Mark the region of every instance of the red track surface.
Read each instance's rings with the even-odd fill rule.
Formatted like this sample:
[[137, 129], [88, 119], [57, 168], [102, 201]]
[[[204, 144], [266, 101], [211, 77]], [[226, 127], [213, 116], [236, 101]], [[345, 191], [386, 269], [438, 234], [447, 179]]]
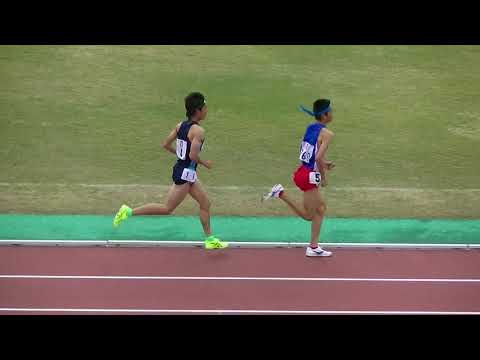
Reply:
[[[0, 310], [0, 314], [63, 314], [88, 313], [94, 309], [99, 313], [114, 313], [107, 310], [115, 309], [120, 313], [168, 313], [180, 310], [184, 313], [206, 310], [218, 313], [232, 313], [255, 310], [261, 313], [271, 311], [353, 312], [361, 311], [396, 312], [480, 312], [480, 250], [430, 250], [336, 249], [332, 258], [305, 258], [303, 249], [294, 248], [256, 249], [230, 249], [219, 251], [208, 251], [198, 248], [132, 248], [0, 247]], [[13, 275], [119, 276], [168, 277], [163, 279], [33, 278], [12, 278]], [[202, 277], [202, 279], [171, 279], [171, 277]], [[225, 277], [240, 277], [243, 279], [221, 279]], [[266, 277], [287, 279], [257, 279]], [[450, 279], [463, 280], [459, 282], [446, 281]], [[318, 278], [313, 280], [297, 278]]]

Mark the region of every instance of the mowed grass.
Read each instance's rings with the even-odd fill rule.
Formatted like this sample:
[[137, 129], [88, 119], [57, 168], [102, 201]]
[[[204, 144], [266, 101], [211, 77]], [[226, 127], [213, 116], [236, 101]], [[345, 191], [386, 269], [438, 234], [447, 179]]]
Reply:
[[[170, 184], [174, 157], [161, 149], [160, 144], [165, 135], [184, 117], [183, 97], [191, 91], [202, 91], [207, 98], [210, 113], [204, 124], [207, 137], [201, 157], [215, 161], [212, 171], [200, 168], [199, 176], [210, 191], [215, 213], [238, 215], [289, 215], [289, 209], [278, 203], [259, 205], [259, 191], [279, 182], [292, 188], [291, 173], [297, 164], [299, 140], [311, 118], [298, 111], [298, 104], [309, 105], [320, 96], [332, 99], [335, 120], [329, 127], [337, 134], [329, 150], [329, 157], [337, 162], [337, 168], [329, 174], [330, 188], [324, 190], [331, 216], [394, 217], [432, 217], [480, 218], [480, 192], [471, 190], [480, 188], [480, 48], [476, 46], [0, 46], [0, 183], [0, 212], [53, 213], [111, 213], [124, 200], [136, 205], [145, 201], [163, 201], [165, 186]], [[125, 188], [86, 187], [78, 184], [159, 184], [158, 188], [136, 186]], [[194, 204], [187, 202], [178, 213], [196, 213]], [[12, 183], [34, 183], [38, 185], [16, 186]], [[378, 190], [374, 188], [400, 188], [396, 191]], [[240, 186], [238, 190], [214, 188]]]

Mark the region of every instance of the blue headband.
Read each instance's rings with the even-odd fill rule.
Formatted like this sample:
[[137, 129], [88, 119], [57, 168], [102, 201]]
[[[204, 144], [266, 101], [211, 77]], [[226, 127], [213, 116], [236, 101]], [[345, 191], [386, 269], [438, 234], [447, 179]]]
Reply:
[[331, 109], [330, 105], [326, 108], [325, 109], [320, 111], [316, 113], [313, 112], [307, 109], [302, 105], [300, 105], [300, 110], [304, 112], [313, 117], [317, 117], [326, 113], [330, 111], [331, 111]]

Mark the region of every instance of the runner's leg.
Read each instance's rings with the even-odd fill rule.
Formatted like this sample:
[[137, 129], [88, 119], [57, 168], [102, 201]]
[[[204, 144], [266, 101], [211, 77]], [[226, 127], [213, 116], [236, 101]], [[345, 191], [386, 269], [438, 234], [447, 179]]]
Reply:
[[318, 246], [319, 236], [323, 219], [324, 217], [326, 207], [320, 195], [318, 188], [317, 188], [304, 192], [304, 205], [307, 213], [312, 217], [311, 230], [311, 236], [310, 247], [315, 248]]
[[199, 215], [200, 219], [204, 232], [207, 237], [211, 236], [210, 219], [210, 208], [211, 204], [208, 198], [207, 194], [203, 188], [199, 180], [197, 180], [190, 188], [189, 194], [196, 200], [199, 205], [200, 209]]
[[312, 221], [312, 214], [309, 214], [306, 210], [306, 209], [299, 206], [287, 195], [285, 191], [282, 191], [279, 196], [279, 198], [285, 202], [297, 215], [301, 217], [305, 220], [308, 221]]
[[140, 207], [133, 209], [132, 215], [168, 215], [172, 213], [185, 198], [191, 188], [189, 183], [184, 184], [180, 185], [173, 184], [169, 190], [166, 197], [166, 201], [165, 205], [152, 203], [144, 205]]

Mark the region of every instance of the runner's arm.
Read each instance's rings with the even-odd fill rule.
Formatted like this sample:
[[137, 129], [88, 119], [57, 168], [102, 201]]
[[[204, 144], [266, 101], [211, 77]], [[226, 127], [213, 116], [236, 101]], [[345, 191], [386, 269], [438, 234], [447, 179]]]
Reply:
[[320, 134], [317, 141], [319, 148], [318, 152], [317, 152], [315, 160], [320, 173], [323, 180], [326, 181], [326, 171], [329, 167], [325, 159], [326, 152], [329, 144], [334, 134], [329, 129], [324, 129]]
[[208, 160], [204, 161], [200, 159], [199, 155], [204, 137], [204, 129], [199, 127], [196, 127], [194, 132], [189, 156], [191, 160], [195, 161], [198, 164], [200, 164], [210, 169], [212, 163]]
[[325, 155], [329, 144], [334, 135], [330, 130], [326, 129], [324, 129], [320, 134], [318, 138], [317, 143], [319, 147], [319, 149], [316, 155], [316, 159], [315, 160], [320, 169], [321, 165], [325, 167], [326, 165]]
[[162, 147], [169, 152], [176, 155], [176, 151], [173, 147], [172, 144], [175, 140], [177, 136], [177, 134], [179, 127], [180, 124], [178, 124], [169, 134], [162, 144]]

